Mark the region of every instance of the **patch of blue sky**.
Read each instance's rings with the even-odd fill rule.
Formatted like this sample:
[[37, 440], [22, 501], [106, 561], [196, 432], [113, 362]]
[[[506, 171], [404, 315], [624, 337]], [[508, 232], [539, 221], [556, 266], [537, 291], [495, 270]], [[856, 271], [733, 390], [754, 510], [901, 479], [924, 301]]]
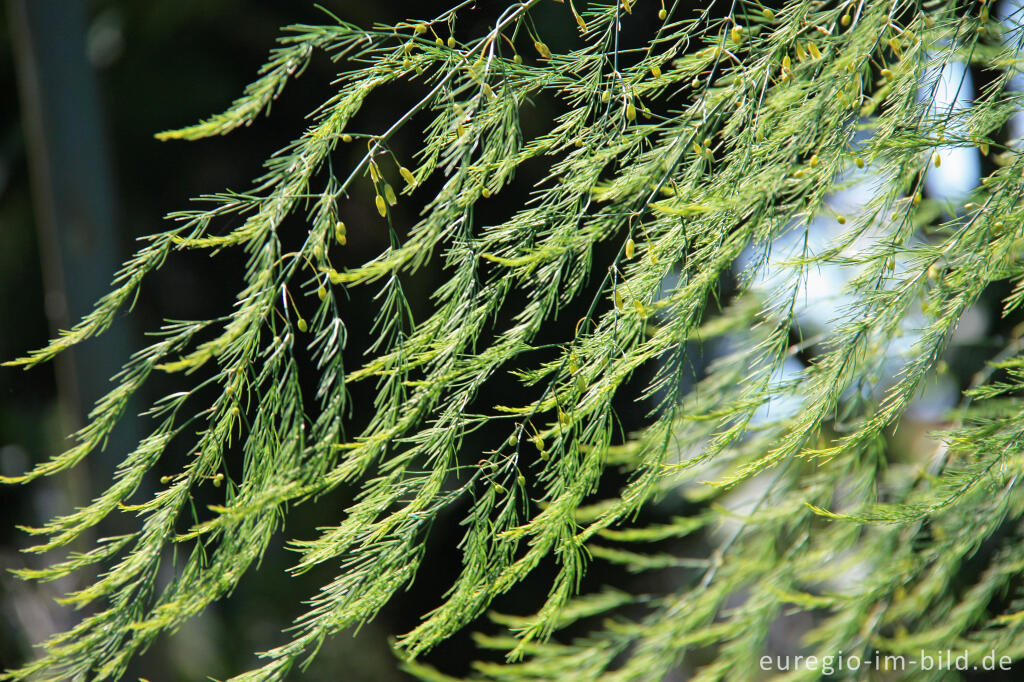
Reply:
[[930, 103], [925, 116], [949, 121], [944, 133], [950, 143], [937, 145], [934, 150], [941, 157], [941, 165], [930, 167], [925, 178], [925, 190], [930, 198], [961, 205], [979, 184], [981, 175], [981, 160], [977, 147], [957, 141], [968, 135], [960, 115], [970, 108], [974, 95], [974, 88], [971, 74], [962, 61], [939, 61], [928, 68], [918, 90], [918, 101]]

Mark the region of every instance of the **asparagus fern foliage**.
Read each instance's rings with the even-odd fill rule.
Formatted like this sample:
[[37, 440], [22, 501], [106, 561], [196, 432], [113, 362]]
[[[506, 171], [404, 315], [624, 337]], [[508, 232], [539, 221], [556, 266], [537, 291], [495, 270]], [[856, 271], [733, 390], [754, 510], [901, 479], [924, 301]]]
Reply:
[[[99, 333], [134, 300], [144, 279], [180, 251], [243, 252], [247, 260], [231, 312], [220, 319], [168, 322], [130, 359], [69, 449], [6, 483], [25, 483], [72, 467], [98, 450], [153, 373], [172, 374], [180, 388], [148, 408], [149, 434], [124, 456], [110, 486], [86, 506], [27, 531], [39, 538], [34, 553], [64, 548], [111, 515], [127, 515], [135, 529], [21, 577], [48, 581], [91, 567], [99, 577], [65, 600], [94, 609], [75, 628], [42, 644], [41, 656], [3, 679], [115, 679], [146, 645], [224, 597], [257, 565], [291, 508], [347, 485], [359, 492], [316, 536], [291, 538], [296, 575], [327, 564], [337, 577], [311, 591], [307, 611], [243, 680], [277, 680], [310, 659], [330, 636], [365, 623], [412, 583], [426, 561], [425, 536], [442, 513], [461, 508], [461, 567], [439, 605], [395, 642], [407, 670], [426, 679], [445, 679], [417, 657], [476, 620], [547, 561], [558, 567], [536, 613], [489, 616], [507, 635], [479, 635], [478, 644], [506, 655], [475, 665], [475, 680], [657, 679], [684, 663], [700, 681], [754, 677], [773, 623], [794, 610], [810, 615], [804, 652], [912, 653], [929, 646], [1024, 656], [1022, 513], [1024, 354], [1015, 332], [975, 377], [925, 456], [902, 457], [885, 444], [942, 360], [960, 321], [995, 284], [1006, 286], [1001, 313], [1009, 319], [1024, 300], [1022, 161], [1004, 130], [1023, 102], [1010, 81], [1019, 70], [1022, 34], [997, 20], [984, 0], [790, 0], [772, 9], [750, 0], [686, 9], [676, 2], [576, 0], [557, 5], [560, 26], [535, 18], [550, 0], [521, 0], [486, 10], [464, 1], [438, 17], [367, 29], [338, 20], [288, 27], [257, 78], [225, 112], [159, 138], [192, 140], [226, 133], [256, 121], [319, 51], [343, 64], [333, 90], [295, 141], [270, 158], [248, 191], [204, 195], [201, 207], [172, 215], [169, 229], [146, 239], [93, 312], [45, 347], [9, 364], [32, 367]], [[595, 561], [637, 570], [688, 567], [667, 590], [580, 592], [581, 580]], [[964, 196], [944, 201], [925, 190], [941, 163], [968, 149], [994, 170]], [[343, 302], [350, 295], [379, 301], [369, 350], [355, 367], [342, 363], [349, 332]], [[511, 216], [487, 225], [473, 211], [487, 199], [516, 187], [516, 172], [540, 160], [549, 169]], [[413, 107], [371, 128], [351, 124], [367, 100], [400, 85], [421, 93]], [[809, 279], [827, 267], [846, 281], [818, 328], [805, 319]], [[966, 66], [989, 76], [966, 107], [938, 98], [950, 68]], [[426, 264], [440, 264], [444, 277], [424, 314], [414, 314], [403, 286]], [[334, 266], [354, 231], [386, 231], [388, 247], [352, 268]], [[615, 404], [625, 393], [651, 407], [645, 427], [619, 437]], [[539, 348], [538, 335], [570, 305], [582, 303], [586, 313], [556, 347]], [[348, 390], [361, 381], [375, 394], [373, 419], [352, 430]], [[652, 503], [684, 499], [697, 510], [652, 525], [637, 519]], [[506, 438], [483, 453], [463, 453], [467, 436], [497, 422]], [[152, 469], [175, 442], [191, 453], [176, 474], [153, 481]], [[703, 557], [662, 552], [664, 541], [698, 534], [712, 546]], [[395, 135], [424, 118], [416, 154], [405, 159], [391, 146]], [[525, 388], [506, 400], [482, 390], [491, 378], [512, 372]], [[348, 201], [373, 206], [373, 221], [346, 227], [339, 215]], [[192, 494], [213, 485], [221, 501], [191, 520]], [[695, 347], [726, 349], [691, 383]], [[292, 215], [305, 224], [296, 250], [285, 248], [281, 226]], [[559, 115], [523, 126], [541, 97], [557, 102]], [[397, 201], [421, 201], [418, 220], [396, 225]], [[629, 25], [654, 27], [638, 47], [622, 41]], [[175, 549], [171, 582], [156, 588], [157, 569]], [[300, 361], [316, 367], [313, 391], [303, 391]], [[595, 494], [606, 480], [626, 481], [614, 494]], [[810, 359], [795, 372], [782, 371], [796, 354]], [[344, 168], [337, 152], [365, 148]], [[575, 34], [560, 50], [549, 34]], [[983, 570], [964, 571], [980, 555]]]

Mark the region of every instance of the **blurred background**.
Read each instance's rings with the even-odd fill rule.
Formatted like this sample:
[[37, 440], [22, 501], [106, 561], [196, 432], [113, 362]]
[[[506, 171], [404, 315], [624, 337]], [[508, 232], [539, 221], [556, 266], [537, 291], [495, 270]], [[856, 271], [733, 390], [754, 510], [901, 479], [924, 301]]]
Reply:
[[[328, 96], [337, 65], [315, 58], [304, 76], [285, 91], [268, 119], [223, 138], [193, 143], [155, 141], [155, 132], [186, 125], [226, 107], [254, 77], [283, 25], [331, 20], [307, 0], [4, 0], [0, 20], [0, 240], [0, 361], [16, 358], [80, 318], [107, 289], [118, 264], [131, 254], [137, 237], [160, 231], [165, 214], [187, 207], [189, 197], [226, 188], [242, 190], [260, 173], [262, 161], [305, 128], [304, 116]], [[175, 256], [145, 287], [132, 315], [123, 315], [107, 335], [30, 372], [0, 368], [0, 475], [17, 475], [67, 446], [66, 435], [82, 425], [91, 404], [109, 388], [108, 379], [163, 319], [203, 318], [224, 313], [236, 290], [240, 259]], [[164, 636], [136, 662], [127, 678], [157, 682], [230, 676], [255, 665], [253, 653], [285, 642], [282, 630], [303, 611], [302, 602], [330, 577], [333, 566], [292, 579], [285, 572], [293, 557], [278, 544], [233, 595], [171, 636]], [[31, 658], [31, 645], [73, 625], [81, 615], [56, 605], [54, 598], [89, 581], [90, 576], [44, 585], [19, 582], [8, 569], [42, 565], [43, 558], [18, 552], [31, 540], [14, 525], [36, 525], [87, 500], [108, 481], [117, 462], [145, 427], [129, 419], [101, 452], [67, 475], [29, 485], [0, 487], [0, 670]], [[414, 586], [354, 637], [346, 633], [328, 642], [303, 680], [402, 680], [387, 639], [412, 627], [450, 585], [459, 567], [457, 511], [431, 534], [430, 552]], [[1004, 342], [1010, 323], [997, 323], [991, 314], [1002, 292], [995, 291], [967, 319], [947, 359], [950, 371], [930, 387], [893, 443], [893, 449], [911, 451], [934, 447], [924, 434], [941, 421], [982, 361]], [[324, 8], [358, 25], [435, 16], [452, 4], [447, 0], [410, 3], [399, 0], [320, 0]], [[827, 331], [846, 272], [820, 272], [800, 321], [808, 335]], [[315, 527], [336, 522], [350, 493], [341, 491], [291, 513], [286, 537], [309, 537]], [[626, 590], [642, 579], [645, 589], [685, 583], [688, 569], [673, 567], [636, 577], [599, 564], [588, 575], [586, 588], [610, 583]], [[975, 155], [943, 166], [952, 175], [929, 191], [931, 199], [964, 194], [990, 166]], [[363, 260], [384, 246], [383, 235], [352, 230], [373, 207], [347, 207], [352, 262]], [[413, 93], [395, 91], [373, 101], [353, 126], [376, 132], [381, 120], [402, 111]], [[562, 5], [546, 3], [537, 19], [552, 47], [572, 40], [575, 30]], [[427, 661], [454, 675], [469, 673], [468, 633], [433, 652]], [[525, 613], [544, 598], [547, 565], [509, 602], [498, 602], [497, 609]], [[435, 263], [415, 277], [406, 292], [423, 307], [443, 272]], [[538, 99], [522, 116], [527, 135], [541, 129], [558, 111], [556, 103]], [[477, 214], [482, 222], [511, 212], [526, 194], [505, 192]], [[346, 311], [349, 328], [367, 334], [374, 302], [353, 300]], [[755, 253], [723, 285], [749, 281], [768, 296], [772, 271], [746, 272]], [[644, 423], [647, 407], [624, 397], [619, 411], [624, 433]], [[655, 23], [654, 10], [631, 18], [624, 41], [643, 40]], [[467, 25], [485, 24], [504, 0], [481, 0], [466, 13]], [[948, 106], [977, 86], [961, 70], [940, 76], [957, 85], [967, 78], [967, 88], [943, 86]], [[504, 427], [470, 437], [465, 458], [475, 460], [490, 438], [505, 438]], [[652, 516], [685, 515], [688, 503], [681, 495], [649, 509]], [[551, 341], [567, 338], [580, 314], [570, 309], [549, 330]], [[867, 198], [854, 191], [834, 198], [835, 205], [851, 215]], [[355, 389], [353, 423], [365, 423], [370, 396]], [[695, 379], [721, 348], [692, 352]], [[157, 378], [140, 400], [146, 404], [167, 392]], [[709, 538], [695, 538], [684, 554], [705, 556]], [[411, 153], [417, 143], [414, 126], [394, 147]], [[779, 383], [799, 373], [808, 358], [794, 358]], [[519, 179], [525, 187], [545, 170], [527, 168]], [[399, 203], [410, 223], [417, 206]], [[784, 261], [788, 243], [778, 243], [775, 256]], [[508, 379], [495, 390], [520, 390]], [[117, 519], [100, 532], [117, 532]]]

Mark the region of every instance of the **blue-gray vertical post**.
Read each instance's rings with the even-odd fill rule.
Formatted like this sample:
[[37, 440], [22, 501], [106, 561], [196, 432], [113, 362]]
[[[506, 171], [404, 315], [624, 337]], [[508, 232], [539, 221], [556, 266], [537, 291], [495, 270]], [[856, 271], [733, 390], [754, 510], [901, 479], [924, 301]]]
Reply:
[[[88, 59], [86, 47], [87, 18], [85, 0], [9, 0], [9, 11], [31, 185], [43, 265], [47, 317], [53, 333], [74, 323], [106, 292], [118, 266], [117, 211], [109, 148], [102, 115], [96, 75]], [[116, 323], [97, 343], [90, 343], [84, 352], [74, 349], [59, 356], [56, 365], [59, 398], [66, 426], [72, 429], [82, 426], [92, 403], [112, 387], [109, 381], [128, 357], [128, 333], [125, 322]], [[130, 422], [113, 435], [103, 456], [92, 458], [90, 467], [102, 481], [110, 474], [116, 461], [135, 444], [135, 430]]]

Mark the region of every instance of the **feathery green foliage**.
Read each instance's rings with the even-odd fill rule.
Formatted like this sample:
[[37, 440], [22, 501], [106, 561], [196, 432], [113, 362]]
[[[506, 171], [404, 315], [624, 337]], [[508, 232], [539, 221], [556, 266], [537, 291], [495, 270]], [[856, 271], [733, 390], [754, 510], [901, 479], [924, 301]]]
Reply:
[[[194, 139], [227, 133], [258, 118], [319, 50], [344, 64], [334, 90], [293, 143], [270, 158], [250, 190], [204, 196], [201, 208], [179, 213], [126, 264], [92, 314], [47, 346], [11, 364], [31, 367], [102, 331], [133, 300], [144, 277], [181, 250], [242, 251], [248, 258], [233, 310], [221, 319], [166, 322], [151, 345], [133, 356], [70, 449], [7, 483], [26, 482], [73, 466], [97, 450], [153, 371], [177, 375], [181, 387], [146, 411], [152, 431], [122, 460], [112, 485], [88, 505], [36, 529], [38, 553], [66, 547], [113, 513], [132, 516], [137, 529], [21, 577], [48, 581], [99, 566], [98, 578], [66, 602], [95, 608], [77, 627], [46, 642], [39, 658], [2, 679], [113, 679], [154, 639], [226, 596], [263, 555], [291, 507], [346, 485], [360, 491], [340, 519], [311, 538], [292, 538], [296, 575], [325, 564], [336, 569], [279, 647], [263, 653], [263, 665], [233, 680], [275, 680], [309, 660], [329, 636], [366, 622], [413, 581], [426, 556], [425, 538], [440, 513], [462, 508], [461, 566], [439, 606], [395, 643], [408, 671], [424, 679], [449, 679], [416, 658], [467, 625], [548, 561], [557, 567], [546, 601], [533, 615], [491, 614], [502, 635], [479, 635], [479, 648], [506, 654], [476, 663], [475, 680], [656, 680], [686, 661], [700, 681], [755, 678], [773, 623], [795, 610], [811, 617], [804, 653], [914, 653], [923, 648], [1024, 656], [1022, 513], [1024, 354], [1017, 333], [975, 378], [928, 459], [900, 457], [885, 443], [941, 360], [960, 321], [995, 284], [1009, 285], [1003, 313], [1009, 318], [1024, 299], [1022, 161], [1001, 132], [1023, 100], [1009, 85], [1019, 68], [1021, 34], [1004, 32], [984, 1], [789, 1], [774, 11], [750, 0], [714, 3], [698, 13], [650, 0], [569, 1], [560, 6], [576, 40], [560, 50], [534, 15], [543, 0], [524, 0], [499, 7], [485, 31], [460, 33], [468, 1], [434, 19], [366, 29], [340, 21], [289, 27], [258, 78], [224, 114], [159, 137]], [[962, 203], [921, 196], [946, 148], [979, 148], [996, 169]], [[849, 279], [831, 323], [795, 343], [808, 277], [821, 268], [839, 269]], [[612, 588], [581, 594], [580, 583], [594, 561], [638, 572], [675, 568], [676, 584], [641, 594]], [[372, 297], [379, 303], [370, 350], [358, 366], [344, 367], [345, 296]], [[513, 216], [483, 225], [473, 210], [539, 162], [549, 170]], [[375, 130], [349, 127], [367, 99], [398, 84], [421, 89], [419, 102]], [[934, 95], [942, 68], [960, 62], [991, 76], [968, 107], [936, 107]], [[387, 230], [389, 247], [356, 268], [331, 265], [353, 230]], [[403, 288], [407, 275], [440, 261], [445, 277], [423, 315], [414, 314]], [[614, 404], [629, 390], [652, 407], [645, 427], [621, 439]], [[191, 454], [178, 474], [148, 483], [160, 491], [142, 500], [139, 491], [171, 443], [183, 441]], [[348, 426], [348, 386], [372, 382], [376, 413], [357, 433]], [[583, 300], [586, 314], [557, 348], [537, 338], [568, 306]], [[507, 440], [484, 453], [463, 454], [464, 438], [496, 421], [506, 425]], [[390, 143], [397, 132], [429, 116], [415, 160], [398, 158]], [[346, 227], [337, 213], [344, 202], [372, 202], [380, 223]], [[414, 225], [396, 225], [393, 205], [435, 185]], [[646, 524], [639, 513], [663, 499], [685, 499], [693, 512]], [[562, 112], [533, 135], [520, 122], [543, 97]], [[520, 402], [483, 391], [493, 377], [511, 372], [524, 384]], [[692, 386], [692, 348], [729, 347]], [[851, 213], [837, 216], [835, 197], [859, 183], [871, 195]], [[193, 491], [215, 485], [223, 501], [191, 519]], [[290, 215], [306, 221], [300, 247], [287, 250], [280, 229]], [[705, 556], [680, 556], [673, 541], [699, 533], [710, 545]], [[341, 144], [366, 146], [359, 163], [342, 169], [332, 157]], [[620, 41], [630, 24], [655, 27], [639, 48]], [[795, 379], [779, 380], [784, 363], [798, 353], [811, 358]], [[175, 549], [174, 579], [158, 589], [155, 575]], [[303, 392], [302, 362], [316, 367], [315, 387]], [[781, 261], [773, 252], [786, 239], [799, 247]], [[818, 678], [820, 671], [800, 668], [790, 678]], [[600, 483], [626, 480], [610, 497]]]

